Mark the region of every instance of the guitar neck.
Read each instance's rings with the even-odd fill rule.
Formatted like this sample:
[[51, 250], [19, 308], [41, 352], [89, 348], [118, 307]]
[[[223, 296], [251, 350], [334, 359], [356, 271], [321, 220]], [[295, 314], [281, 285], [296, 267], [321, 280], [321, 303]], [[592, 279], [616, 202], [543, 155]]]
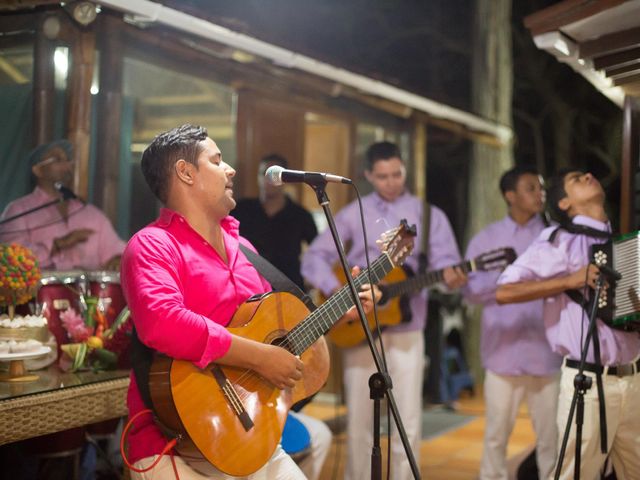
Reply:
[[[286, 338], [289, 351], [297, 355], [302, 353], [329, 330], [354, 304], [348, 283], [338, 291], [287, 334]], [[353, 280], [357, 289], [370, 282], [370, 276], [373, 283], [377, 283], [389, 273], [394, 266], [388, 255], [384, 253], [372, 263], [370, 270], [363, 271]]]
[[[391, 298], [416, 292], [444, 281], [444, 269], [440, 269], [419, 274], [405, 280], [384, 285], [386, 297]], [[468, 260], [453, 266], [460, 268], [465, 274], [476, 270], [475, 264], [474, 260]]]

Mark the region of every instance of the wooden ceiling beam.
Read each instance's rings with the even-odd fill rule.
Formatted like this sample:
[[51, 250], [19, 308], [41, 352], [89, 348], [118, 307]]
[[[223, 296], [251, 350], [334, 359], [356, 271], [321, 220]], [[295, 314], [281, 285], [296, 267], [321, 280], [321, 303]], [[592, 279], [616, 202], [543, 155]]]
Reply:
[[533, 36], [557, 30], [567, 25], [597, 14], [603, 11], [624, 3], [628, 0], [565, 0], [559, 3], [538, 11], [524, 18], [524, 24], [531, 32]]
[[580, 57], [584, 58], [590, 58], [618, 52], [634, 48], [640, 47], [640, 27], [631, 29], [602, 36], [596, 39], [586, 41], [579, 44]]
[[631, 63], [621, 66], [615, 66], [603, 69], [606, 76], [614, 78], [618, 76], [623, 76], [634, 73], [636, 70], [640, 69], [640, 59], [638, 59], [637, 62]]
[[2, 14], [0, 17], [0, 33], [4, 36], [24, 34], [28, 34], [32, 35], [35, 33], [36, 23], [37, 22], [35, 14]]
[[0, 11], [32, 10], [36, 7], [50, 5], [58, 5], [63, 2], [60, 0], [4, 0], [0, 5]]
[[637, 62], [638, 58], [640, 58], [640, 48], [633, 48], [628, 50], [599, 57], [593, 58], [594, 69], [599, 70], [612, 67], [621, 66]]
[[614, 85], [617, 86], [628, 85], [638, 83], [640, 83], [640, 73], [633, 75], [631, 75], [614, 79]]

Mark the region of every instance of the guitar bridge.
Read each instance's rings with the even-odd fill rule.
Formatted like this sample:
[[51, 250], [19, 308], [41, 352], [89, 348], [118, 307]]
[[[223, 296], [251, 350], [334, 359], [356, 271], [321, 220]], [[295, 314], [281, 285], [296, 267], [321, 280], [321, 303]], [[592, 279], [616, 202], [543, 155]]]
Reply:
[[248, 431], [254, 427], [254, 423], [243, 405], [234, 387], [225, 375], [220, 367], [214, 364], [210, 369], [229, 404], [232, 408], [246, 431]]

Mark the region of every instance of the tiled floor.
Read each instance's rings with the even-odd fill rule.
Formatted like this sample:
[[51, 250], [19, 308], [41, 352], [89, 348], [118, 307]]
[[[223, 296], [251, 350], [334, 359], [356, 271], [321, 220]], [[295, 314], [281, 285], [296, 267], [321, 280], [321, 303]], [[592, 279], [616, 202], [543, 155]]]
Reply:
[[[475, 397], [461, 399], [458, 412], [467, 415], [473, 415], [477, 417], [464, 425], [422, 442], [420, 464], [420, 470], [423, 478], [431, 480], [472, 480], [477, 478], [481, 458], [484, 426], [484, 404], [481, 391]], [[508, 454], [510, 469], [514, 472], [520, 462], [530, 451], [534, 442], [534, 435], [526, 409], [522, 407], [508, 446]], [[334, 437], [332, 448], [322, 472], [321, 480], [341, 479], [344, 466], [345, 449], [344, 442], [346, 436], [342, 433]], [[306, 413], [327, 420], [346, 413], [346, 408], [316, 401], [304, 408]], [[382, 451], [386, 453], [386, 438], [382, 438]]]

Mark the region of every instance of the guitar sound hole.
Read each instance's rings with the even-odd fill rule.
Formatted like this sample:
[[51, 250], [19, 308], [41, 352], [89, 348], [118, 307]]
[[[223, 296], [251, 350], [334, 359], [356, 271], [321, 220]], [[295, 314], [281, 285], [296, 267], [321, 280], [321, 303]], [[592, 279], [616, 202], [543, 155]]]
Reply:
[[285, 349], [291, 352], [293, 351], [290, 343], [286, 337], [279, 337], [270, 342], [272, 343], [271, 344]]

